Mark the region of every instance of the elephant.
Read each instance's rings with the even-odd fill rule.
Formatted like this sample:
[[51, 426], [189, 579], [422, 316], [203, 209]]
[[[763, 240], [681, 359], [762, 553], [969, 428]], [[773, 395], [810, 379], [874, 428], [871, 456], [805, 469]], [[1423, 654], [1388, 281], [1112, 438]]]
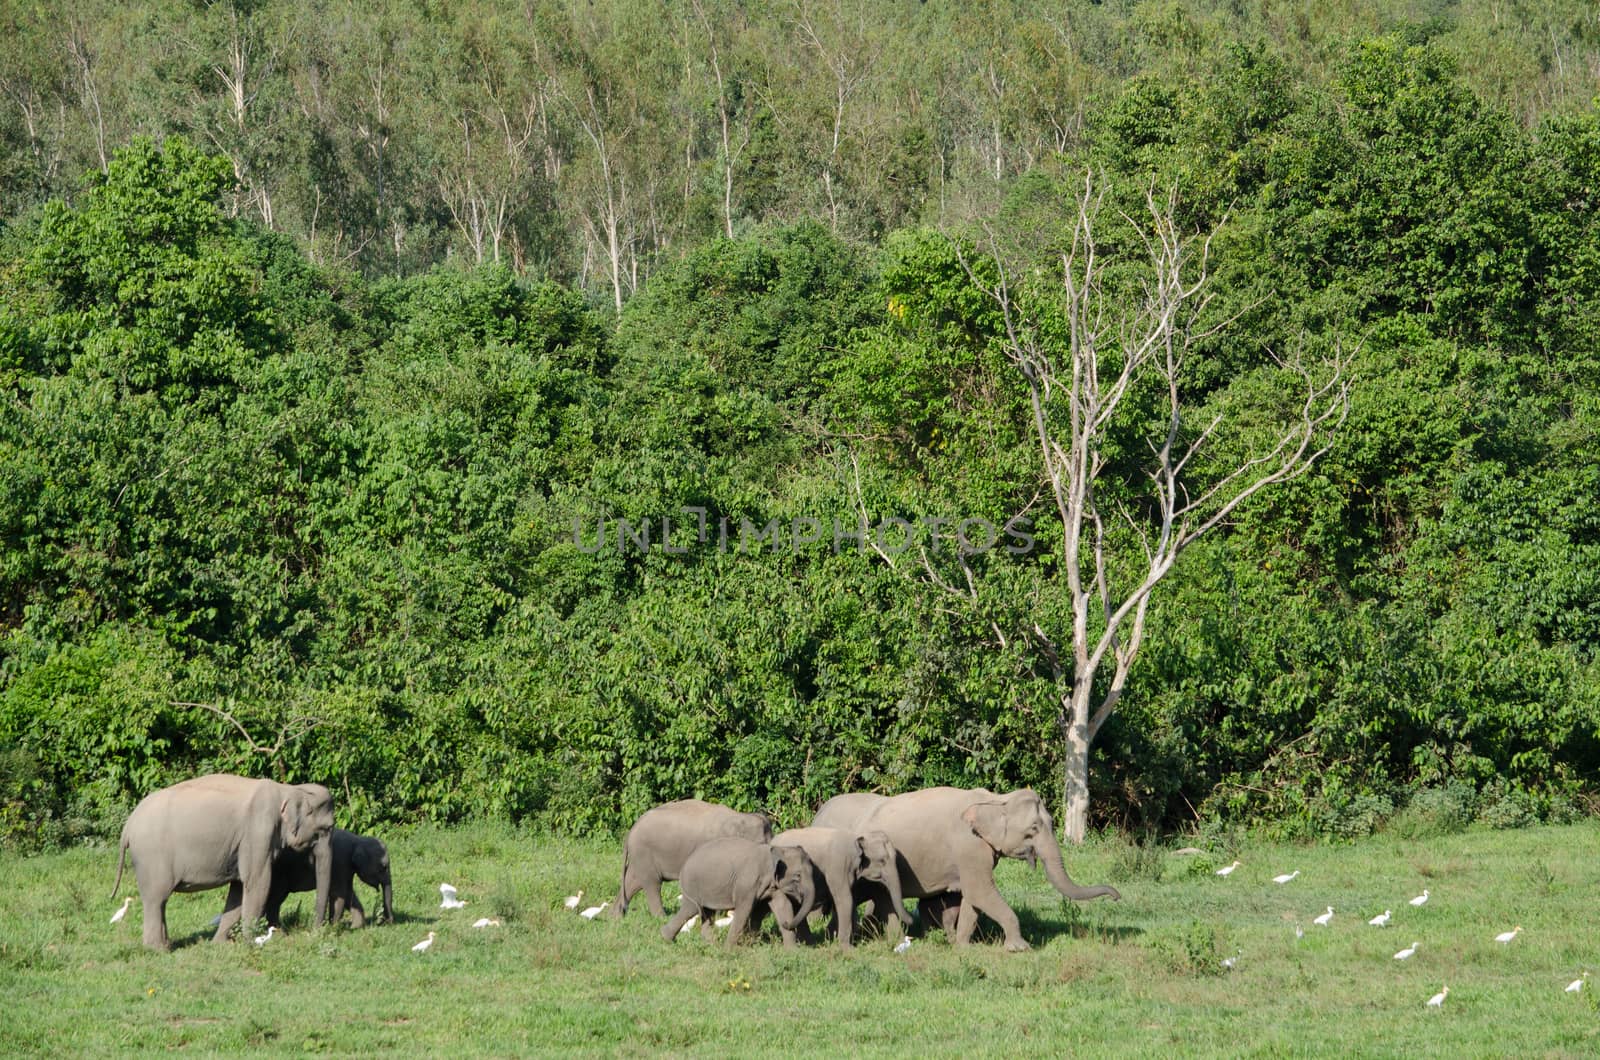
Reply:
[[162, 951], [170, 948], [164, 909], [173, 892], [194, 892], [236, 883], [240, 889], [239, 904], [220, 919], [214, 939], [225, 940], [238, 920], [250, 925], [262, 916], [272, 890], [276, 858], [284, 849], [310, 852], [315, 890], [315, 923], [323, 922], [328, 905], [332, 864], [333, 799], [327, 788], [316, 784], [290, 785], [226, 774], [210, 774], [151, 793], [136, 806], [122, 830], [114, 898], [127, 862], [131, 858], [144, 910], [143, 938], [145, 946]]
[[[836, 828], [811, 827], [788, 830], [774, 837], [773, 844], [798, 846], [806, 852], [818, 880], [817, 901], [831, 900], [834, 916], [833, 922], [841, 949], [851, 949], [855, 904], [854, 894], [857, 881], [874, 881], [886, 887], [894, 913], [907, 923], [912, 920], [903, 903], [897, 852], [885, 832], [874, 830], [858, 835]], [[772, 904], [781, 926], [785, 911], [779, 907], [787, 901], [780, 896], [774, 896]], [[789, 942], [792, 931], [784, 929], [785, 942]]]
[[[1038, 795], [1027, 788], [1000, 795], [985, 789], [937, 787], [889, 797], [842, 796], [821, 807], [816, 820], [861, 831], [876, 829], [886, 833], [899, 854], [903, 894], [924, 899], [954, 893], [961, 895], [952, 940], [957, 946], [970, 943], [980, 912], [995, 920], [1005, 933], [1005, 949], [1017, 952], [1028, 948], [1014, 912], [1001, 897], [993, 880], [993, 868], [1001, 856], [1023, 859], [1034, 867], [1042, 858], [1046, 875], [1057, 891], [1069, 899], [1086, 900], [1104, 895], [1118, 901], [1121, 894], [1112, 886], [1079, 887], [1066, 873], [1051, 818]], [[929, 917], [947, 926], [949, 898], [928, 904]], [[858, 819], [841, 824], [854, 813]]]
[[700, 915], [702, 935], [709, 942], [715, 935], [710, 913], [724, 909], [732, 911], [726, 945], [733, 948], [759, 902], [770, 901], [787, 946], [794, 946], [793, 931], [809, 915], [816, 898], [812, 866], [804, 850], [797, 846], [774, 845], [738, 837], [723, 837], [701, 844], [688, 856], [681, 869], [682, 900], [676, 913], [662, 928], [663, 939], [674, 942], [680, 929], [695, 916]]
[[[354, 928], [364, 927], [365, 911], [353, 886], [356, 877], [381, 892], [380, 922], [394, 922], [389, 856], [383, 842], [334, 827], [331, 834], [332, 871], [329, 922], [337, 923], [348, 909]], [[289, 893], [315, 890], [316, 884], [314, 866], [308, 851], [283, 850], [276, 858], [270, 893], [263, 912], [268, 924], [281, 927], [281, 907]], [[223, 912], [224, 916], [240, 905], [242, 894], [241, 884], [232, 883]]]
[[620, 918], [626, 914], [629, 902], [642, 889], [650, 911], [657, 917], [666, 915], [661, 895], [661, 882], [678, 879], [684, 863], [698, 846], [713, 839], [735, 837], [758, 843], [769, 843], [772, 835], [770, 819], [759, 813], [743, 813], [721, 805], [696, 799], [686, 799], [659, 805], [641, 815], [629, 831], [625, 841], [621, 885], [611, 915]]

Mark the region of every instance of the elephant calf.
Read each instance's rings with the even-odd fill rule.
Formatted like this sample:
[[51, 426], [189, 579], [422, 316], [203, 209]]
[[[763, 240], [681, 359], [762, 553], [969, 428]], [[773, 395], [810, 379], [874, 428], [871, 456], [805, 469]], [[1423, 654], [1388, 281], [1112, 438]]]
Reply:
[[696, 915], [701, 915], [703, 937], [709, 940], [715, 936], [710, 913], [723, 909], [732, 910], [732, 921], [728, 929], [727, 945], [732, 948], [745, 928], [758, 902], [771, 901], [788, 946], [794, 944], [789, 934], [810, 912], [816, 896], [812, 866], [804, 850], [796, 846], [769, 845], [740, 838], [722, 838], [698, 846], [683, 864], [680, 882], [683, 897], [677, 913], [662, 929], [663, 939], [674, 942], [680, 928]]
[[725, 806], [696, 799], [687, 799], [656, 806], [640, 816], [629, 831], [625, 841], [621, 885], [611, 916], [618, 917], [625, 915], [632, 898], [642, 890], [651, 912], [658, 917], [666, 915], [661, 895], [662, 881], [677, 880], [687, 859], [703, 843], [725, 837], [734, 837], [761, 844], [768, 843], [772, 835], [770, 820], [764, 814], [739, 812]]
[[[817, 903], [830, 902], [841, 949], [851, 949], [855, 906], [854, 892], [858, 881], [873, 881], [887, 890], [893, 911], [905, 925], [912, 922], [903, 902], [898, 864], [898, 855], [885, 832], [870, 831], [857, 835], [845, 830], [826, 827], [811, 827], [788, 830], [774, 837], [773, 845], [793, 845], [803, 849], [813, 866], [817, 882]], [[784, 917], [780, 908], [786, 900], [776, 895], [771, 903], [781, 925]], [[792, 941], [792, 931], [784, 929], [785, 943]]]
[[[329, 896], [329, 921], [336, 924], [348, 910], [353, 926], [359, 928], [365, 925], [365, 910], [353, 887], [357, 877], [381, 893], [380, 922], [394, 922], [389, 854], [380, 840], [336, 828], [331, 833], [331, 878]], [[263, 915], [270, 925], [281, 927], [281, 906], [290, 893], [314, 891], [316, 881], [313, 861], [306, 852], [284, 850], [275, 859], [272, 881]], [[242, 896], [236, 883], [230, 889], [224, 908], [224, 917], [238, 906]]]

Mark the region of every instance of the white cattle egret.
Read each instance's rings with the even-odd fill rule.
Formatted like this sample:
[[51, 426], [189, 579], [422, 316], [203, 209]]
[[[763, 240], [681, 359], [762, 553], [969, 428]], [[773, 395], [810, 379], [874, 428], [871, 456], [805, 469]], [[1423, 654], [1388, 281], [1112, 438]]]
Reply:
[[485, 917], [482, 917], [472, 923], [472, 927], [477, 928], [483, 928], [493, 926], [500, 926], [502, 922], [498, 919]]
[[1294, 872], [1277, 876], [1273, 878], [1273, 882], [1279, 884], [1285, 884], [1293, 880], [1300, 874], [1300, 870], [1295, 870]]
[[1238, 951], [1235, 956], [1229, 957], [1224, 959], [1220, 962], [1223, 969], [1231, 970], [1235, 967], [1238, 957], [1242, 955], [1242, 951]]
[[1501, 933], [1495, 937], [1495, 941], [1504, 944], [1512, 941], [1522, 929], [1520, 925], [1514, 927], [1511, 931]]
[[1411, 899], [1409, 902], [1410, 906], [1419, 907], [1425, 905], [1429, 899], [1429, 891], [1425, 888], [1422, 894]]
[[578, 914], [583, 918], [591, 920], [595, 919], [610, 904], [609, 899], [604, 901], [598, 906], [592, 906], [583, 910]]
[[1297, 924], [1295, 928], [1295, 936], [1297, 941], [1303, 938], [1304, 933], [1302, 927]]
[[1325, 913], [1315, 918], [1313, 922], [1318, 926], [1327, 926], [1331, 920], [1334, 914], [1334, 909], [1330, 905]]
[[1406, 960], [1413, 956], [1421, 943], [1414, 941], [1410, 946], [1396, 953], [1393, 959], [1398, 960]]
[[902, 939], [894, 948], [895, 954], [905, 954], [911, 948], [912, 940], [910, 936], [906, 934]]
[[1588, 978], [1589, 974], [1586, 970], [1580, 978], [1573, 981], [1566, 986], [1564, 992], [1573, 993], [1579, 993], [1584, 985], [1584, 981]]
[[730, 912], [719, 918], [714, 921], [715, 926], [721, 928], [726, 928], [730, 926], [733, 920], [733, 914]]
[[1442, 1008], [1443, 1003], [1448, 994], [1448, 986], [1444, 986], [1440, 992], [1432, 996], [1426, 1003], [1428, 1007]]
[[1216, 870], [1215, 874], [1224, 877], [1228, 876], [1242, 863], [1236, 859], [1231, 865]]
[[412, 947], [412, 951], [420, 953], [425, 952], [431, 947], [435, 938], [435, 932], [430, 931], [425, 939], [421, 941]]
[[262, 946], [273, 938], [277, 932], [276, 926], [269, 926], [267, 933], [254, 938], [254, 943], [258, 946]]
[[679, 930], [678, 934], [682, 935], [690, 931], [699, 924], [700, 920], [698, 912], [686, 921]]
[[564, 908], [568, 910], [576, 910], [581, 903], [585, 892], [583, 889], [579, 889], [576, 894], [567, 896], [564, 900]]
[[1385, 910], [1383, 913], [1368, 920], [1369, 925], [1381, 927], [1385, 927], [1389, 921], [1392, 914], [1390, 910]]
[[109, 921], [111, 924], [115, 924], [122, 920], [126, 914], [133, 900], [131, 896], [125, 898], [123, 905], [112, 914]]
[[456, 909], [465, 908], [466, 902], [458, 898], [458, 892], [455, 887], [447, 883], [442, 883], [439, 888], [442, 896], [440, 908], [445, 909]]

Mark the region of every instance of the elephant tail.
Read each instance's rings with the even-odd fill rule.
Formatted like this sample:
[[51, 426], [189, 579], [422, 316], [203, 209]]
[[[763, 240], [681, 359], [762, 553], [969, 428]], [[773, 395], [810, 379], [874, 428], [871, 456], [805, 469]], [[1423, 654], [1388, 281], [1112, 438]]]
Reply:
[[119, 843], [119, 861], [117, 874], [112, 895], [114, 899], [119, 889], [125, 864], [128, 844], [125, 838]]

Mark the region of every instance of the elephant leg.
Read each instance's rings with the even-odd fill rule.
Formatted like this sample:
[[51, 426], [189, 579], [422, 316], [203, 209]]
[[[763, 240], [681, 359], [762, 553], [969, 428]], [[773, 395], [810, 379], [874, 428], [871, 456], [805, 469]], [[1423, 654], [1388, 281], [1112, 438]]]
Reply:
[[754, 903], [752, 899], [747, 898], [738, 901], [732, 912], [732, 921], [729, 926], [726, 944], [727, 948], [731, 949], [735, 947], [739, 938], [749, 921]]
[[239, 921], [242, 898], [242, 883], [233, 880], [229, 886], [224, 908], [212, 940], [221, 942], [226, 939]]
[[141, 882], [141, 892], [143, 912], [143, 940], [146, 947], [163, 951], [171, 949], [165, 923], [165, 909], [171, 891], [146, 891]]
[[716, 910], [701, 907], [701, 922], [700, 931], [703, 941], [709, 944], [714, 943], [716, 938], [715, 917]]
[[700, 911], [700, 907], [686, 896], [681, 902], [678, 911], [661, 929], [662, 937], [668, 942], [674, 942], [680, 929]]
[[1017, 916], [1000, 895], [992, 880], [977, 880], [977, 887], [968, 886], [964, 879], [961, 902], [954, 941], [957, 945], [969, 944], [977, 926], [979, 912], [998, 922], [1005, 934], [1005, 949], [1013, 953], [1031, 948], [1022, 936]]
[[824, 879], [833, 899], [833, 916], [841, 949], [848, 950], [852, 948], [853, 921], [853, 885], [848, 878], [840, 874], [827, 874]]
[[620, 892], [615, 907], [617, 916], [623, 915], [632, 899], [642, 890], [648, 907], [653, 915], [660, 917], [666, 915], [661, 895], [662, 877], [656, 872], [639, 867], [630, 863], [624, 875]]
[[253, 931], [258, 921], [264, 918], [267, 902], [267, 887], [262, 885], [253, 886], [248, 882], [243, 885], [243, 891], [239, 915], [239, 919], [247, 931]]
[[[346, 898], [353, 928], [360, 928], [364, 927], [366, 920], [364, 908], [352, 886]], [[339, 918], [336, 914], [335, 921]]]

